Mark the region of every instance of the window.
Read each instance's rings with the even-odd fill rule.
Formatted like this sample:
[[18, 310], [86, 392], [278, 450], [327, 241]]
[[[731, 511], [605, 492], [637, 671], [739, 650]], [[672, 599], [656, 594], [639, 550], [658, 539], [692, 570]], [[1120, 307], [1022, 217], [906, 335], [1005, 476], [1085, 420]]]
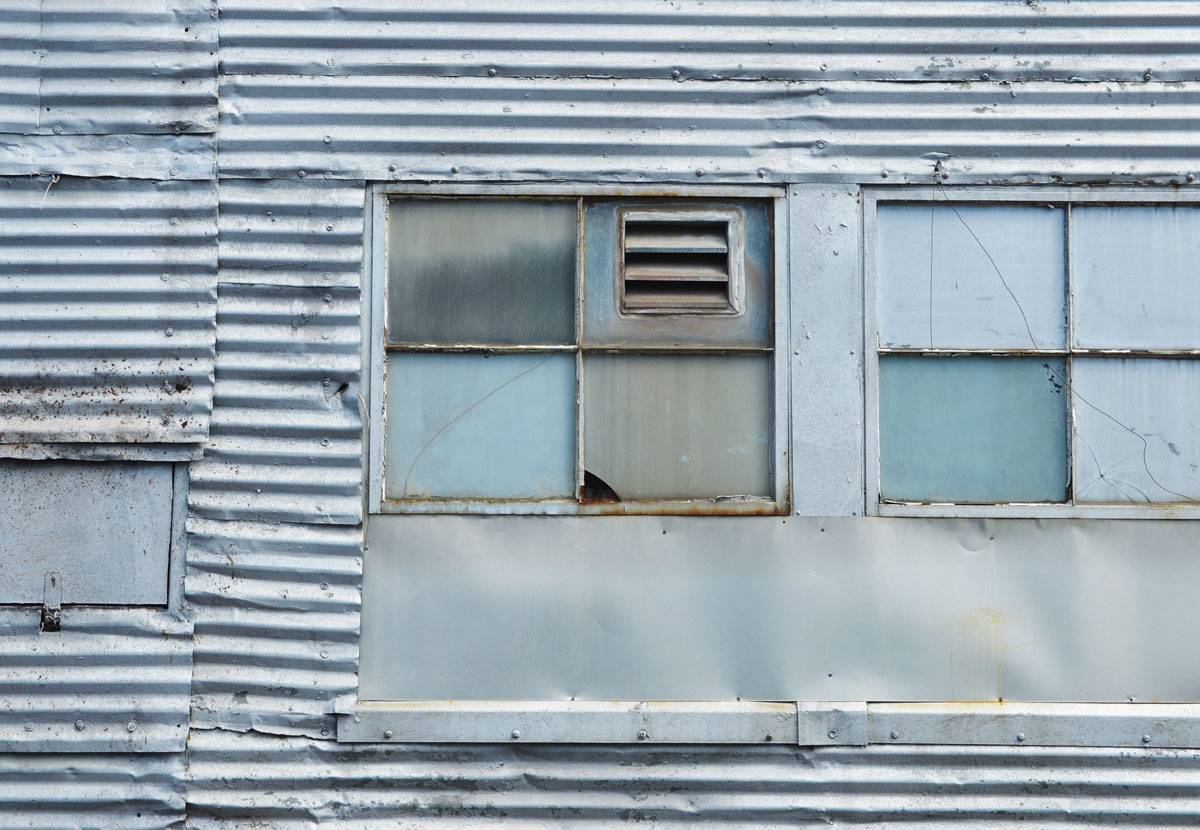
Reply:
[[640, 513], [649, 512], [775, 513], [786, 510], [782, 430], [778, 425], [774, 261], [775, 199], [724, 194], [666, 198], [649, 195], [480, 192], [450, 195], [433, 192], [379, 193], [376, 227], [387, 227], [377, 259], [374, 333], [381, 348], [373, 370], [387, 404], [378, 397], [371, 449], [383, 479], [373, 482], [378, 510], [408, 512]]
[[932, 200], [927, 189], [875, 195], [868, 203], [867, 271], [875, 303], [866, 311], [875, 361], [869, 362], [868, 397], [877, 421], [868, 436], [877, 468], [869, 480], [868, 506], [883, 514], [1074, 515], [1149, 515], [1138, 505], [1194, 506], [1200, 499], [1200, 424], [1193, 415], [1200, 398], [1200, 286], [1191, 273], [1200, 245], [1200, 207], [1187, 203], [1153, 204], [1153, 193], [1120, 200], [1107, 193], [1058, 191], [1047, 194], [937, 190]]

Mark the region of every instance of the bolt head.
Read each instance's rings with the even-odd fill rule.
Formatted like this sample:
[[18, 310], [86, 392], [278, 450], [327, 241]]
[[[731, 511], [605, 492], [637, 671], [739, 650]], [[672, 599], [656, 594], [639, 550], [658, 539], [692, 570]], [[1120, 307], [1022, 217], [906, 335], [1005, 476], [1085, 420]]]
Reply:
[[890, 734], [891, 738], [894, 740], [899, 738], [899, 732], [895, 730], [893, 730]]
[[643, 729], [638, 731], [637, 735], [637, 739], [643, 741], [648, 740], [650, 736], [649, 735], [648, 731]]
[[126, 726], [127, 731], [133, 733], [137, 728], [137, 723], [134, 721], [129, 721]]

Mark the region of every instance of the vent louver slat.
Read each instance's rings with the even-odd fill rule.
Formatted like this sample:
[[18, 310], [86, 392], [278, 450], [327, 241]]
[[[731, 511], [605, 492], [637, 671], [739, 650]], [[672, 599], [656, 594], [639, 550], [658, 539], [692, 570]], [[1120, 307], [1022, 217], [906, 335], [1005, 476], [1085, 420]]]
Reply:
[[631, 313], [736, 313], [735, 264], [731, 243], [736, 240], [733, 222], [724, 217], [686, 215], [668, 218], [660, 214], [641, 215], [629, 214], [624, 217], [621, 303], [623, 311]]

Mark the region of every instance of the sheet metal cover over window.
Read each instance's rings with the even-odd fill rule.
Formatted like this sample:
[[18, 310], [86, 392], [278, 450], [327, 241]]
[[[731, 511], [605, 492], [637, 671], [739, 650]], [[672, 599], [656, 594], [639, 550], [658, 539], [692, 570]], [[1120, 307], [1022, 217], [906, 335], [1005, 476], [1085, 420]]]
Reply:
[[[771, 504], [772, 362], [768, 345], [770, 229], [762, 205], [684, 205], [646, 200], [407, 198], [389, 201], [385, 377], [384, 498], [395, 502], [559, 502], [571, 511], [625, 502], [758, 501]], [[629, 295], [618, 290], [632, 244], [634, 264], [671, 277], [663, 290], [632, 289], [647, 313], [621, 319]], [[721, 311], [738, 311], [701, 320], [689, 305], [699, 297], [704, 311], [716, 306], [708, 278], [697, 280], [697, 245], [711, 246], [719, 236], [721, 251], [706, 251], [701, 266], [722, 271]], [[749, 285], [742, 285], [744, 235], [754, 244]], [[631, 240], [618, 232], [619, 222], [640, 216]], [[589, 262], [581, 262], [581, 216], [595, 214], [583, 223]], [[596, 343], [586, 342], [586, 331], [595, 330]], [[750, 313], [739, 313], [744, 297]]]

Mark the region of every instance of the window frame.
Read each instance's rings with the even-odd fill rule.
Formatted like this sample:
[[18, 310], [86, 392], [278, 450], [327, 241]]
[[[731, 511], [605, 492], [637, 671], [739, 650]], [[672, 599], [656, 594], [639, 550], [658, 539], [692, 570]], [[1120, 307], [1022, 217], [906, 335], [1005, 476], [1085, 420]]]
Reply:
[[[790, 367], [787, 358], [789, 316], [787, 258], [788, 232], [787, 189], [773, 186], [562, 185], [527, 183], [481, 184], [432, 184], [382, 183], [367, 188], [366, 279], [361, 316], [365, 410], [367, 414], [364, 473], [367, 513], [435, 514], [606, 515], [788, 515], [792, 509], [790, 494]], [[387, 350], [385, 339], [387, 276], [387, 213], [389, 200], [408, 197], [504, 199], [509, 198], [584, 199], [598, 197], [605, 198], [705, 200], [767, 200], [771, 201], [771, 345], [763, 351], [771, 356], [771, 448], [768, 456], [773, 494], [767, 498], [729, 499], [718, 503], [710, 499], [636, 501], [602, 504], [556, 501], [431, 498], [402, 500], [387, 500], [384, 489], [386, 390], [384, 375]], [[576, 356], [576, 407], [583, 407], [580, 392], [582, 347], [577, 342], [573, 349]], [[648, 348], [626, 348], [626, 353], [697, 353], [705, 350]], [[577, 408], [575, 444], [577, 466], [582, 445], [582, 417]], [[583, 261], [583, 214], [578, 221], [577, 261]], [[584, 287], [581, 266], [576, 273], [576, 316]], [[563, 351], [558, 347], [515, 347], [511, 351]], [[723, 351], [738, 353], [746, 350], [734, 348]]]
[[[1082, 356], [1136, 357], [1149, 355], [1152, 359], [1200, 359], [1200, 349], [1157, 350], [1089, 349], [1074, 347], [1072, 228], [1070, 209], [1074, 206], [1194, 206], [1200, 209], [1200, 194], [1177, 189], [1143, 186], [954, 186], [937, 183], [930, 185], [876, 186], [862, 188], [862, 229], [861, 270], [863, 281], [864, 425], [864, 512], [869, 516], [944, 518], [1086, 518], [1127, 519], [1200, 519], [1200, 503], [1078, 504], [1073, 502], [1074, 446], [1075, 421], [1072, 398], [1068, 398], [1066, 447], [1068, 476], [1068, 501], [1062, 503], [1022, 502], [983, 504], [882, 501], [880, 490], [880, 461], [879, 364], [881, 353], [924, 353], [1049, 356], [1066, 357], [1069, 378], [1073, 359]], [[918, 349], [890, 350], [880, 347], [878, 311], [878, 210], [881, 205], [931, 205], [956, 204], [976, 206], [1019, 206], [1060, 205], [1066, 210], [1065, 235], [1066, 345], [1065, 349]]]

